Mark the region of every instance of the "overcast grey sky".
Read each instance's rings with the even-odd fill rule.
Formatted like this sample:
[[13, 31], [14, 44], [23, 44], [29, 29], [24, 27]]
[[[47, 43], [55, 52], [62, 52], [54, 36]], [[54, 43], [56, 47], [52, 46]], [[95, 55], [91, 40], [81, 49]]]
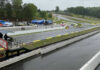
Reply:
[[39, 9], [44, 10], [54, 10], [56, 6], [59, 6], [61, 10], [63, 10], [69, 7], [81, 6], [88, 7], [99, 7], [100, 5], [100, 0], [23, 0], [23, 3], [34, 3]]

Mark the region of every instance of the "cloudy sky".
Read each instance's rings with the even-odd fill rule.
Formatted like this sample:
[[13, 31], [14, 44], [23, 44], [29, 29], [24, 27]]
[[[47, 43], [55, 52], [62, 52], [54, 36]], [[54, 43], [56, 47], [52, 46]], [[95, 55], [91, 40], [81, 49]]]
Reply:
[[23, 0], [23, 3], [34, 3], [39, 9], [44, 10], [54, 10], [56, 6], [59, 6], [61, 10], [63, 10], [69, 7], [81, 6], [88, 7], [99, 7], [100, 5], [100, 0]]

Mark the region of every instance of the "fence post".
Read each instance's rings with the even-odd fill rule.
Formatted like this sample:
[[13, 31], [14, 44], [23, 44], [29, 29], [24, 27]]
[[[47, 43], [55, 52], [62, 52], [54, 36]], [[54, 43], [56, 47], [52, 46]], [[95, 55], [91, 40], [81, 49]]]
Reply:
[[8, 58], [8, 54], [9, 50], [6, 50], [5, 55], [6, 53], [5, 57]]

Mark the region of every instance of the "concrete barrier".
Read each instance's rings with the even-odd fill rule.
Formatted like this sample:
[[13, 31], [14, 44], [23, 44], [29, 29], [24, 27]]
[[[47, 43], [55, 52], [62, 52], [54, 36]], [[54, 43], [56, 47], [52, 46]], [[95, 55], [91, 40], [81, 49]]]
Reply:
[[22, 60], [35, 55], [40, 53], [40, 49], [39, 49], [32, 51], [21, 55], [13, 58], [11, 58], [7, 60], [0, 62], [0, 68], [7, 66], [14, 63]]
[[95, 69], [98, 65], [100, 62], [100, 52], [99, 52], [90, 60], [81, 68], [79, 69], [82, 70], [95, 70]]
[[25, 28], [26, 31], [28, 27], [29, 30], [34, 29], [34, 26], [15, 26], [13, 27], [1, 27], [0, 29], [4, 30], [15, 31], [22, 31], [21, 28]]
[[100, 30], [93, 32], [80, 36], [74, 38], [64, 41], [50, 45], [43, 48], [42, 47], [40, 53], [43, 54], [47, 53], [56, 49], [64, 46], [74, 42], [87, 37], [96, 33], [100, 32]]
[[41, 29], [27, 30], [23, 31], [17, 31], [13, 33], [8, 33], [9, 36], [14, 35], [26, 34], [29, 33], [40, 32], [52, 30], [60, 29], [64, 29], [66, 27], [55, 27], [53, 28]]

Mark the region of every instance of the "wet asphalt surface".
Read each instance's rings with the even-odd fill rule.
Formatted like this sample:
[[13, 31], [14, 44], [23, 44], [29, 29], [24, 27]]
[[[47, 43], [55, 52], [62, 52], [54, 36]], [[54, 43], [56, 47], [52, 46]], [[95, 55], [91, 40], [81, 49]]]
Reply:
[[97, 68], [96, 69], [96, 70], [100, 70], [100, 63]]
[[68, 45], [63, 48], [57, 50], [45, 55], [40, 55], [33, 57], [31, 57], [27, 59], [21, 61], [11, 65], [3, 68], [1, 69], [0, 70], [79, 70], [79, 68], [80, 68], [89, 60], [98, 52], [100, 51], [100, 33], [95, 35], [94, 35], [85, 39], [79, 41], [70, 45]]
[[62, 29], [51, 31], [43, 32], [30, 34], [17, 36], [13, 38], [17, 38], [16, 39], [25, 43], [27, 43], [31, 42], [35, 40], [41, 40], [45, 39], [49, 37], [54, 37], [58, 35], [65, 35], [63, 34], [74, 32], [79, 31], [90, 28], [91, 27], [95, 27], [93, 26], [85, 26], [81, 28], [74, 28], [70, 27], [70, 29], [66, 30], [68, 29]]

